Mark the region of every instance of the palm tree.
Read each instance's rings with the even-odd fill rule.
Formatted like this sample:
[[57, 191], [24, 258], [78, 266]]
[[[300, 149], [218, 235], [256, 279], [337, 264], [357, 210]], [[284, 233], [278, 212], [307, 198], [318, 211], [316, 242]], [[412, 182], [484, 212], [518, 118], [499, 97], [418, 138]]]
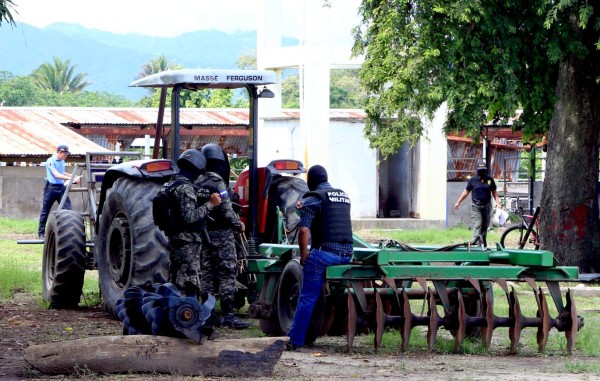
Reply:
[[85, 76], [88, 74], [80, 73], [74, 76], [74, 70], [77, 65], [71, 65], [71, 61], [69, 60], [62, 61], [59, 57], [53, 57], [54, 63], [52, 64], [46, 62], [40, 65], [33, 73], [37, 85], [44, 89], [51, 90], [60, 94], [67, 92], [76, 92], [84, 90], [90, 83], [85, 81]]
[[5, 22], [9, 23], [9, 25], [15, 26], [15, 23], [13, 17], [11, 13], [10, 8], [13, 8], [14, 13], [18, 13], [14, 8], [14, 4], [12, 0], [0, 0], [0, 23], [1, 25], [4, 21]]
[[143, 78], [156, 73], [167, 70], [181, 69], [182, 67], [181, 65], [177, 65], [173, 62], [169, 64], [168, 60], [164, 54], [163, 54], [153, 59], [150, 63], [146, 63], [142, 65], [141, 70], [137, 75], [136, 78], [137, 79]]

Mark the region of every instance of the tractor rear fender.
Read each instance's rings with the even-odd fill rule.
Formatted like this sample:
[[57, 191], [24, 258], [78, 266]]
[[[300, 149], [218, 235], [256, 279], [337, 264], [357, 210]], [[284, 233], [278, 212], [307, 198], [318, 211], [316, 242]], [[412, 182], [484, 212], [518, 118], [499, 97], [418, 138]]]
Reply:
[[163, 183], [169, 180], [172, 174], [177, 173], [177, 168], [171, 160], [163, 159], [155, 159], [153, 160], [136, 160], [114, 165], [106, 171], [103, 178], [100, 197], [97, 211], [96, 222], [96, 231], [98, 231], [100, 218], [108, 190], [112, 187], [116, 180], [123, 177], [136, 178], [145, 178], [151, 181]]

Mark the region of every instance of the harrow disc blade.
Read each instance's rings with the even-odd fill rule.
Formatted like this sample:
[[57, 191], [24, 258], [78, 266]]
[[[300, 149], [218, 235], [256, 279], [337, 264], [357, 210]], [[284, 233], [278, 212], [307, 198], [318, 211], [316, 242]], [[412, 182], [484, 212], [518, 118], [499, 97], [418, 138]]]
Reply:
[[538, 311], [538, 315], [541, 320], [538, 327], [537, 336], [538, 350], [540, 353], [544, 351], [547, 343], [551, 326], [549, 311], [546, 297], [541, 288], [539, 290], [536, 294], [538, 301], [539, 310]]
[[520, 336], [523, 326], [523, 317], [521, 311], [520, 304], [516, 294], [513, 287], [509, 295], [509, 316], [513, 319], [513, 323], [509, 330], [510, 345], [509, 354], [516, 354], [518, 345], [520, 340]]
[[458, 326], [456, 330], [455, 337], [455, 343], [454, 349], [457, 353], [460, 349], [466, 333], [467, 321], [468, 316], [466, 312], [464, 299], [461, 291], [458, 288], [457, 292], [458, 308]]
[[491, 343], [493, 332], [495, 328], [495, 317], [493, 313], [493, 292], [491, 286], [487, 291], [485, 295], [485, 314], [486, 326], [482, 330], [483, 337], [482, 338], [482, 343], [485, 349], [489, 349]]
[[435, 296], [430, 290], [428, 290], [429, 310], [429, 321], [427, 335], [427, 341], [429, 350], [432, 351], [434, 348], [436, 342], [438, 330], [440, 325], [440, 319], [439, 315], [437, 311], [437, 307], [436, 303]]
[[381, 346], [382, 342], [382, 338], [385, 328], [385, 322], [386, 318], [381, 297], [377, 291], [375, 292], [376, 306], [376, 326], [374, 338], [374, 345], [376, 352]]
[[347, 343], [347, 349], [348, 353], [352, 354], [353, 350], [353, 344], [356, 333], [357, 319], [356, 304], [355, 306], [354, 298], [352, 294], [349, 289], [348, 294], [348, 308]]
[[565, 330], [565, 335], [567, 342], [567, 353], [572, 354], [573, 347], [576, 340], [577, 334], [578, 328], [579, 330], [578, 318], [575, 303], [574, 296], [570, 289], [566, 292], [566, 298], [567, 302], [566, 304], [565, 311], [570, 315], [571, 321], [569, 328]]
[[410, 335], [412, 327], [412, 314], [409, 301], [408, 296], [405, 289], [402, 289], [402, 303], [403, 323], [401, 329], [401, 336], [402, 340], [401, 345], [401, 352], [405, 352], [407, 348], [410, 339]]

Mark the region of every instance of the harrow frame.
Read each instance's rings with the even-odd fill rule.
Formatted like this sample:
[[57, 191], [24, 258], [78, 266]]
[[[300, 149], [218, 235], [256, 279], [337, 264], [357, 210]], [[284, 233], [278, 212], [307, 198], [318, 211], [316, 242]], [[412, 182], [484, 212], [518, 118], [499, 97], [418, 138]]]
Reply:
[[[566, 352], [571, 353], [579, 330], [583, 325], [583, 318], [577, 315], [573, 291], [568, 289], [563, 300], [560, 283], [580, 282], [578, 267], [558, 266], [551, 251], [539, 250], [505, 249], [499, 244], [494, 248], [486, 248], [465, 243], [445, 247], [423, 246], [415, 247], [392, 241], [375, 247], [355, 236], [352, 263], [328, 267], [326, 273], [325, 306], [317, 309], [315, 320], [322, 323], [313, 336], [340, 333], [339, 323], [343, 322], [349, 353], [353, 348], [355, 335], [372, 330], [375, 335], [374, 342], [375, 350], [380, 348], [384, 331], [389, 327], [397, 328], [402, 338], [401, 351], [407, 350], [412, 327], [427, 326], [427, 342], [430, 350], [434, 349], [439, 327], [449, 330], [455, 338], [455, 350], [460, 351], [464, 339], [468, 336], [479, 336], [485, 349], [490, 346], [494, 328], [509, 327], [510, 353], [516, 353], [522, 330], [529, 327], [537, 328], [538, 351], [544, 352], [551, 328], [564, 332], [567, 341]], [[281, 298], [277, 298], [281, 285], [281, 274], [291, 261], [297, 261], [299, 250], [297, 245], [279, 244], [260, 244], [257, 256], [247, 257], [247, 270], [256, 276], [259, 298], [251, 304], [249, 312], [252, 317], [278, 322], [277, 312], [281, 310]], [[523, 316], [517, 294], [511, 284], [524, 282], [532, 287], [538, 310], [535, 317]], [[500, 285], [505, 294], [509, 308], [509, 316], [499, 317], [494, 314], [493, 283]], [[554, 319], [550, 314], [546, 295], [537, 282], [544, 282], [558, 314]], [[417, 299], [423, 302], [421, 314], [414, 314], [410, 307], [410, 299]], [[296, 307], [293, 297], [283, 303], [290, 303], [287, 309]], [[283, 325], [279, 333], [287, 334]]]

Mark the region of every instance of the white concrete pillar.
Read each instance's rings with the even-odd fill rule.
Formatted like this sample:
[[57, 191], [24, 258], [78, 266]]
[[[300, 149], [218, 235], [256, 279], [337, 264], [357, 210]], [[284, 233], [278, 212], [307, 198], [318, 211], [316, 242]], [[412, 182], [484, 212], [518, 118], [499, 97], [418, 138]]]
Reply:
[[433, 121], [424, 121], [426, 128], [426, 136], [420, 139], [419, 161], [418, 198], [418, 211], [420, 215], [420, 219], [429, 220], [446, 220], [447, 166], [447, 140], [443, 131], [443, 127], [448, 106], [444, 103], [436, 112]]

